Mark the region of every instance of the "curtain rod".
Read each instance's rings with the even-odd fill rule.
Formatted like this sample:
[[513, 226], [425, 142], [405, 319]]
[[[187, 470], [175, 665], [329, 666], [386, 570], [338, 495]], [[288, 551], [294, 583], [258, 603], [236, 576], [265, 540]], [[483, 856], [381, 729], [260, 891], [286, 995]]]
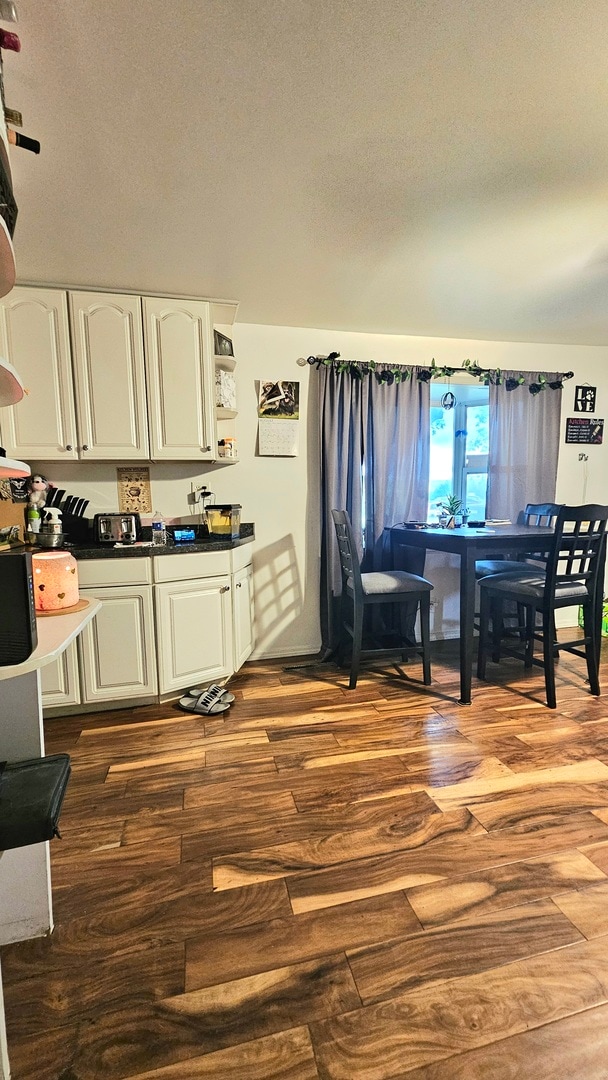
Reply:
[[433, 379], [448, 378], [457, 374], [466, 374], [486, 385], [504, 385], [507, 391], [511, 391], [522, 385], [528, 384], [529, 393], [536, 394], [546, 389], [562, 390], [564, 381], [574, 377], [574, 372], [558, 373], [547, 373], [537, 372], [538, 380], [527, 383], [527, 378], [531, 376], [532, 372], [518, 372], [517, 375], [505, 378], [501, 369], [482, 368], [476, 361], [465, 359], [460, 367], [437, 365], [433, 357], [430, 366], [391, 364], [378, 364], [375, 360], [363, 361], [342, 359], [339, 352], [333, 352], [325, 356], [319, 355], [300, 358], [297, 362], [303, 367], [306, 363], [318, 369], [322, 366], [331, 367], [336, 374], [345, 373], [356, 379], [361, 379], [365, 375], [374, 375], [378, 383], [388, 385], [412, 379], [414, 370], [418, 382], [428, 382]]

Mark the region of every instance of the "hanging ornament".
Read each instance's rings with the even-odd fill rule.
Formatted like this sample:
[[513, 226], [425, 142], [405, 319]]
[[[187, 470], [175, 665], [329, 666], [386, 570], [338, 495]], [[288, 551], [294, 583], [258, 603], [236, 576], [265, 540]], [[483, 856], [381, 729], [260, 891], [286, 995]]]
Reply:
[[454, 408], [456, 402], [455, 395], [450, 391], [445, 392], [441, 399], [441, 405], [444, 410], [448, 411]]

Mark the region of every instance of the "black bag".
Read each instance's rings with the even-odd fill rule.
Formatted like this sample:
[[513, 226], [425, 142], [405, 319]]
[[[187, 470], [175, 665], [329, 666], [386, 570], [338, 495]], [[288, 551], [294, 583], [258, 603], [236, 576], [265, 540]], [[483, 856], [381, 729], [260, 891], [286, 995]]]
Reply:
[[11, 763], [0, 763], [0, 851], [39, 843], [60, 836], [58, 822], [71, 768], [69, 754], [58, 754], [40, 758]]

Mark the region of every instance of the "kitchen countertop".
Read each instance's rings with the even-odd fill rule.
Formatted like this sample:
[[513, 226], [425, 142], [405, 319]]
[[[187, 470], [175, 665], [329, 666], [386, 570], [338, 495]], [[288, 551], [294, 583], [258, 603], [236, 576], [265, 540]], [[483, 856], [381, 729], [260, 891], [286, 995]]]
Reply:
[[[175, 543], [168, 541], [167, 546], [154, 546], [150, 544], [140, 544], [119, 546], [113, 545], [76, 545], [55, 550], [68, 550], [78, 560], [168, 556], [175, 554], [200, 553], [230, 550], [254, 541], [254, 523], [242, 523], [240, 529], [240, 537], [235, 539], [212, 536], [201, 538], [189, 543]], [[25, 548], [33, 552], [50, 550], [36, 547]]]

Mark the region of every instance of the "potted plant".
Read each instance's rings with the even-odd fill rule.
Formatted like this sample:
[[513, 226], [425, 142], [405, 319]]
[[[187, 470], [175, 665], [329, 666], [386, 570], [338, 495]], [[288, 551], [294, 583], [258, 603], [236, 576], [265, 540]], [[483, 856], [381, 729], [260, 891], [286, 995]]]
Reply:
[[454, 495], [449, 495], [442, 504], [442, 508], [446, 511], [448, 518], [446, 525], [447, 528], [455, 528], [455, 516], [461, 509], [463, 502]]

